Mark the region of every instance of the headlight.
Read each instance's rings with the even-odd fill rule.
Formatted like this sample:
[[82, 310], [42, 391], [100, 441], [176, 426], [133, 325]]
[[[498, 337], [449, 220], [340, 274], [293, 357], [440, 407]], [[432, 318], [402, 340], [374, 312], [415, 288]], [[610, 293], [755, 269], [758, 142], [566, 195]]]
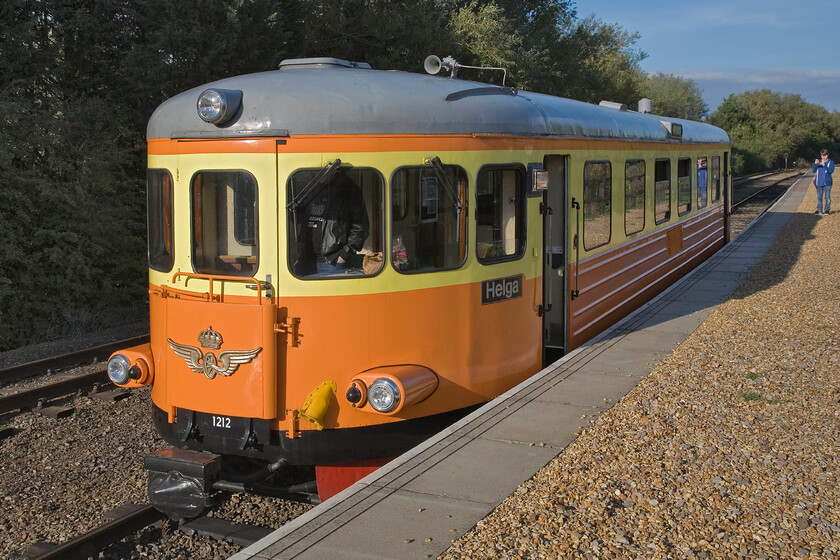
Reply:
[[107, 368], [107, 373], [112, 382], [118, 385], [126, 384], [131, 377], [131, 365], [128, 359], [124, 356], [120, 354], [116, 354], [108, 361]]
[[237, 112], [241, 103], [242, 96], [242, 92], [237, 90], [209, 89], [200, 94], [197, 103], [197, 110], [200, 118], [206, 122], [218, 125], [223, 124], [231, 119]]
[[398, 406], [401, 398], [398, 386], [392, 380], [381, 378], [374, 381], [368, 389], [367, 399], [371, 406], [377, 411], [383, 413], [387, 413], [395, 410]]

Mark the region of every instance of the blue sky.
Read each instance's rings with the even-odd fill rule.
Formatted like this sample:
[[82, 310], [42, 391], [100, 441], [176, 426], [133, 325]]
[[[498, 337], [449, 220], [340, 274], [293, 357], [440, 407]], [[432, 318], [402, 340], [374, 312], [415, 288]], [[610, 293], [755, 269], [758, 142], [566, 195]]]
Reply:
[[821, 105], [831, 111], [840, 111], [840, 0], [811, 1], [764, 0], [576, 0], [578, 15], [581, 19], [591, 14], [606, 23], [617, 23], [629, 32], [640, 33], [635, 46], [649, 55], [640, 65], [648, 73], [664, 72], [692, 79], [703, 92], [703, 97], [711, 112], [730, 94], [761, 89], [801, 95], [807, 102]]

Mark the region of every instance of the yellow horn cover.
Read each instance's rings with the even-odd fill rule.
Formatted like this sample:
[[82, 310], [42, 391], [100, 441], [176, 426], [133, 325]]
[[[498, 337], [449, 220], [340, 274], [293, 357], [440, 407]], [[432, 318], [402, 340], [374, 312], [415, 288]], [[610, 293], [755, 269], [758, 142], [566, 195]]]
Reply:
[[337, 386], [334, 381], [328, 380], [321, 384], [309, 394], [299, 412], [299, 416], [308, 420], [315, 425], [318, 430], [323, 430], [323, 419], [327, 412], [333, 400]]

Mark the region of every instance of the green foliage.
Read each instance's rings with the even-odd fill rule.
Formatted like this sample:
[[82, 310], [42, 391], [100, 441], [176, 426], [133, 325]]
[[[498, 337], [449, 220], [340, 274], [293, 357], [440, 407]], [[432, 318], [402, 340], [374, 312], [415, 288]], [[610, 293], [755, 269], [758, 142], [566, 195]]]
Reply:
[[695, 120], [699, 121], [708, 115], [708, 108], [702, 97], [702, 92], [693, 81], [670, 74], [657, 73], [648, 77], [642, 84], [642, 94], [653, 101], [653, 114], [677, 118]]
[[[144, 317], [147, 301], [145, 230], [145, 126], [153, 110], [171, 95], [222, 77], [275, 69], [284, 57], [327, 56], [368, 62], [375, 68], [420, 71], [426, 55], [453, 56], [463, 64], [506, 67], [509, 85], [594, 102], [604, 99], [635, 104], [644, 77], [638, 66], [645, 55], [634, 47], [638, 36], [592, 17], [579, 21], [572, 0], [419, 0], [410, 3], [387, 0], [178, 0], [4, 0], [0, 5], [0, 87], [5, 109], [0, 116], [0, 170], [4, 179], [0, 223], [0, 351], [70, 333], [97, 330]], [[500, 73], [464, 70], [460, 77], [499, 83]]]
[[730, 95], [708, 120], [729, 133], [733, 143], [733, 154], [738, 160], [732, 171], [739, 173], [746, 173], [784, 166], [786, 158], [790, 164], [797, 159], [808, 164], [817, 158], [821, 148], [825, 148], [835, 155], [840, 147], [840, 113], [830, 113], [823, 107], [807, 103], [800, 95], [776, 93], [766, 89]]

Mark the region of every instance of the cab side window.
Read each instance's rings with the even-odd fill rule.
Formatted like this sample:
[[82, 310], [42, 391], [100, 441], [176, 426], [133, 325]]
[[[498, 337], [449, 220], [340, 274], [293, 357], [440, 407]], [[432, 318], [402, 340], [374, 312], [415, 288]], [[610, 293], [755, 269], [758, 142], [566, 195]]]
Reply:
[[522, 191], [522, 168], [491, 167], [481, 169], [478, 174], [476, 186], [476, 252], [479, 262], [486, 264], [522, 257], [525, 244], [525, 198]]
[[397, 169], [391, 180], [392, 213], [391, 232], [391, 265], [401, 273], [416, 273], [458, 268], [465, 262], [466, 252], [467, 180], [463, 168], [452, 165], [441, 165], [439, 170], [430, 165]]
[[194, 267], [197, 273], [248, 277], [254, 275], [258, 266], [257, 207], [257, 182], [251, 174], [245, 171], [199, 171], [193, 177], [191, 183], [192, 218], [192, 244]]
[[163, 272], [171, 271], [174, 263], [173, 242], [173, 184], [172, 177], [168, 170], [160, 169], [151, 169], [147, 171], [148, 239], [148, 260], [150, 268]]

